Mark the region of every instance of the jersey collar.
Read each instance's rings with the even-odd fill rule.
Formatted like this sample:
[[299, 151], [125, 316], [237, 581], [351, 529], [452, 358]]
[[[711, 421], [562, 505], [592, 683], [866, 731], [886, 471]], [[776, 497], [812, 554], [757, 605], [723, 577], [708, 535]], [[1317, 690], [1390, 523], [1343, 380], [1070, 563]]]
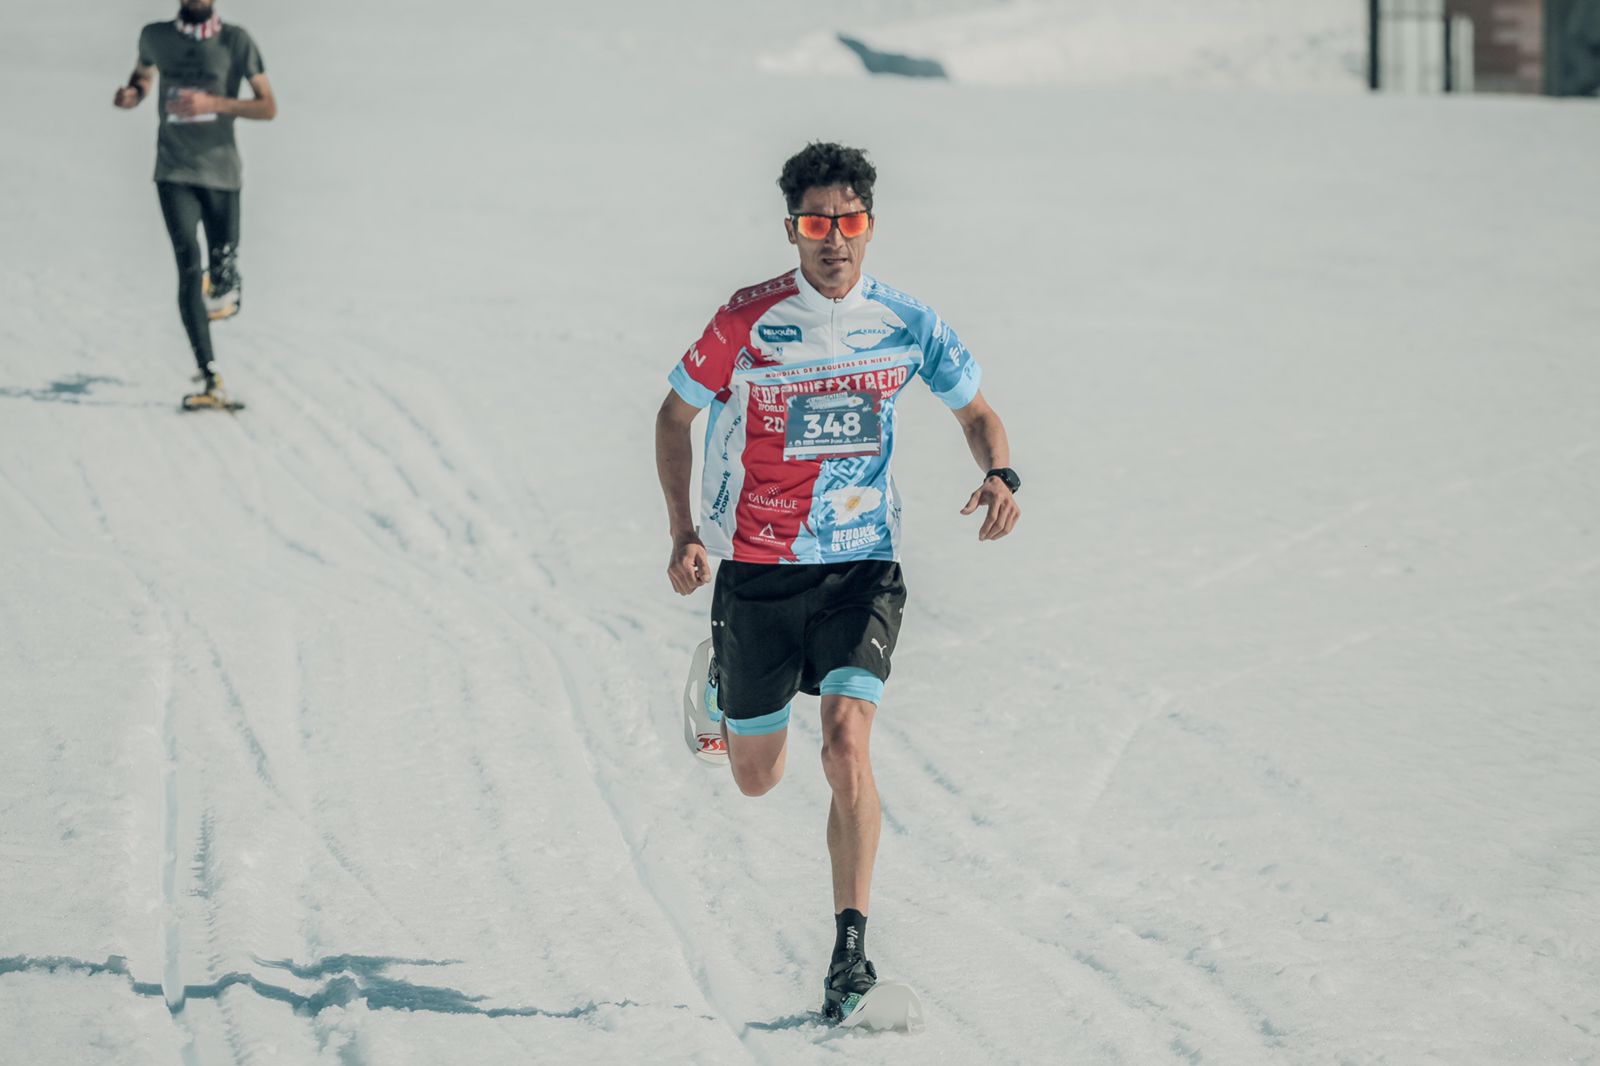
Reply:
[[219, 15], [214, 14], [206, 22], [199, 24], [187, 23], [180, 18], [173, 23], [180, 33], [193, 39], [202, 41], [207, 40], [219, 33], [222, 25]]
[[797, 267], [793, 270], [801, 303], [808, 308], [823, 311], [848, 309], [859, 305], [865, 300], [864, 291], [867, 281], [867, 277], [864, 272], [849, 292], [842, 298], [835, 300], [820, 293], [805, 277], [803, 270]]

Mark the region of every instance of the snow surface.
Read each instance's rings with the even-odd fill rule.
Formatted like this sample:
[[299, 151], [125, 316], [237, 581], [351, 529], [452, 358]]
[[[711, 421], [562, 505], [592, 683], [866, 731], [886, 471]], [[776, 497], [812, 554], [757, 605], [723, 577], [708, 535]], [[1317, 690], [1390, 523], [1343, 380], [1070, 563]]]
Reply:
[[[109, 108], [145, 12], [9, 3], [0, 63], [0, 1058], [4, 1063], [1122, 1063], [1535, 1064], [1600, 1062], [1600, 450], [1594, 105], [1536, 100], [1370, 98], [1350, 93], [990, 86], [771, 72], [764, 59], [798, 35], [958, 18], [953, 3], [530, 6], [487, 0], [456, 13], [414, 0], [313, 5], [230, 0], [223, 10], [256, 32], [283, 103], [277, 123], [243, 129], [245, 314], [216, 330], [227, 379], [251, 409], [236, 418], [173, 412], [188, 371], [165, 236], [149, 182], [154, 117]], [[915, 1038], [828, 1031], [811, 1021], [832, 933], [814, 703], [800, 705], [785, 784], [753, 802], [682, 749], [676, 697], [709, 600], [672, 595], [650, 441], [667, 370], [729, 291], [790, 267], [773, 180], [782, 158], [815, 136], [869, 145], [882, 172], [870, 270], [938, 306], [980, 357], [1025, 483], [1018, 534], [989, 545], [956, 513], [977, 479], [954, 421], [926, 396], [901, 411], [911, 607], [874, 747], [886, 821], [868, 944], [882, 971], [921, 986], [930, 1026]]]

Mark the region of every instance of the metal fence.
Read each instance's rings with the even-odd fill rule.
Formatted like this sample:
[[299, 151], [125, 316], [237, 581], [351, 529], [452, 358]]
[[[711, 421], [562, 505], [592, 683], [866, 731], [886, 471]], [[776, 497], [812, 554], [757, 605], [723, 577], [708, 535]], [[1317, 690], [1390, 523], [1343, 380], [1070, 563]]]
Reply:
[[1471, 18], [1450, 12], [1446, 0], [1369, 0], [1369, 87], [1374, 90], [1422, 93], [1471, 92], [1474, 87], [1474, 25]]

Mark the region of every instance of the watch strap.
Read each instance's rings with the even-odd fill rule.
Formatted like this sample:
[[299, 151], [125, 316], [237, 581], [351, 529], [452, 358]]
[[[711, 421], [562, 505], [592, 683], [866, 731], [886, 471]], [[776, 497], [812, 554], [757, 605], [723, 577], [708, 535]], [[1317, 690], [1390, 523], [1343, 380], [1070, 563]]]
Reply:
[[1018, 492], [1021, 484], [1019, 476], [1011, 467], [989, 469], [984, 477], [998, 477], [1008, 488], [1014, 494]]

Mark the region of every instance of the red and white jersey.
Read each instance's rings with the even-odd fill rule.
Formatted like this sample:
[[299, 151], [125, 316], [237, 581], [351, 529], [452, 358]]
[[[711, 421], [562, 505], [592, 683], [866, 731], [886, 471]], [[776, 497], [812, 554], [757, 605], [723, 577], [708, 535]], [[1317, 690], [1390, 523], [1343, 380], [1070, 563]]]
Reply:
[[711, 555], [750, 563], [819, 563], [898, 558], [901, 510], [890, 469], [895, 437], [895, 401], [913, 378], [919, 378], [952, 410], [967, 406], [978, 392], [982, 372], [954, 332], [928, 307], [866, 275], [839, 301], [821, 295], [798, 269], [733, 294], [668, 377], [673, 390], [687, 403], [710, 410], [702, 482], [700, 535]]

